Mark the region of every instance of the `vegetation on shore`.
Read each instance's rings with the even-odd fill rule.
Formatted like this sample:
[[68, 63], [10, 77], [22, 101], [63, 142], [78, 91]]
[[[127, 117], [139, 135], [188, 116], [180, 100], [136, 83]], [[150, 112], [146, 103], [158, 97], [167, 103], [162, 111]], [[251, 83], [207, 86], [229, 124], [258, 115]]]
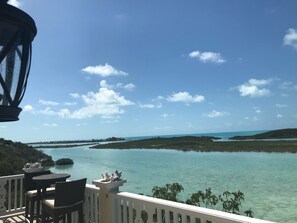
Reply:
[[90, 148], [97, 149], [106, 149], [110, 148], [117, 149], [171, 149], [185, 151], [210, 152], [284, 152], [297, 153], [297, 140], [285, 140], [263, 141], [214, 141], [215, 137], [206, 137], [184, 136], [182, 137], [160, 138], [161, 137], [155, 138], [145, 139], [139, 140], [120, 142], [101, 145], [100, 144]]
[[37, 150], [32, 147], [25, 144], [19, 142], [15, 142], [1, 138], [0, 141], [0, 176], [10, 175], [23, 173], [22, 169], [26, 163], [43, 161], [42, 165], [53, 165], [53, 161], [51, 157], [42, 152]]
[[204, 191], [200, 190], [194, 193], [185, 201], [179, 199], [179, 195], [184, 189], [182, 185], [178, 183], [171, 184], [167, 184], [161, 187], [155, 185], [152, 190], [152, 196], [158, 198], [172, 201], [177, 202], [184, 203], [196, 206], [214, 209], [221, 209], [226, 212], [241, 215], [245, 215], [253, 218], [254, 214], [250, 207], [250, 209], [243, 211], [241, 208], [245, 198], [243, 192], [239, 191], [232, 192], [226, 191], [221, 194], [216, 195], [212, 192], [211, 188], [208, 188]]
[[50, 149], [55, 148], [70, 148], [82, 146], [90, 146], [96, 144], [94, 143], [85, 143], [81, 144], [68, 144], [64, 145], [60, 144], [54, 145], [43, 145], [33, 146], [33, 148], [38, 149], [48, 149], [52, 148]]
[[257, 134], [249, 136], [235, 136], [230, 138], [230, 139], [237, 140], [241, 140], [258, 139], [281, 139], [288, 138], [286, 139], [292, 138], [296, 138], [297, 140], [297, 128], [290, 128], [288, 129], [282, 129], [270, 131], [259, 134]]
[[42, 149], [51, 148], [69, 148], [81, 146], [86, 146], [93, 145], [98, 143], [107, 142], [115, 142], [122, 141], [126, 140], [124, 138], [116, 137], [108, 137], [110, 138], [102, 139], [83, 140], [73, 140], [55, 141], [47, 141], [41, 142], [29, 143], [34, 146], [33, 147], [37, 149], [42, 148]]

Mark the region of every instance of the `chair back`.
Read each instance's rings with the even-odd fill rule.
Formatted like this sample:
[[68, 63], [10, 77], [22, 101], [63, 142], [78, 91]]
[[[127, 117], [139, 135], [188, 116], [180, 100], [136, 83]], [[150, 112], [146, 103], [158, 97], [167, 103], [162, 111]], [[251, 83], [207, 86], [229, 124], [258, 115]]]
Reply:
[[58, 182], [56, 183], [55, 196], [55, 207], [67, 206], [82, 202], [83, 202], [84, 198], [85, 189], [86, 183], [87, 178], [82, 178], [84, 179], [70, 181], [64, 182]]
[[29, 172], [25, 172], [24, 177], [24, 190], [27, 191], [33, 190], [37, 189], [37, 185], [35, 181], [33, 181], [33, 177], [42, 175], [49, 174], [52, 172], [48, 170], [45, 171]]

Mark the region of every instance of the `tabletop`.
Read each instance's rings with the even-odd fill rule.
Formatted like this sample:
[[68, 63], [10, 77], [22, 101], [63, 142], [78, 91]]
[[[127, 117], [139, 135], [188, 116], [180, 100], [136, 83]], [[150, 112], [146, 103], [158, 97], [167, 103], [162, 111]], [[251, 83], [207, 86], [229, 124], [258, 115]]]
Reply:
[[40, 185], [40, 186], [46, 184], [52, 184], [60, 181], [64, 181], [71, 176], [69, 175], [71, 174], [63, 173], [52, 174], [54, 173], [50, 174], [48, 174], [37, 176], [32, 178], [36, 183]]
[[41, 175], [31, 178], [35, 181], [39, 181], [54, 180], [61, 178], [63, 179], [64, 178], [69, 178], [70, 176], [70, 174], [64, 173], [52, 173], [50, 174]]

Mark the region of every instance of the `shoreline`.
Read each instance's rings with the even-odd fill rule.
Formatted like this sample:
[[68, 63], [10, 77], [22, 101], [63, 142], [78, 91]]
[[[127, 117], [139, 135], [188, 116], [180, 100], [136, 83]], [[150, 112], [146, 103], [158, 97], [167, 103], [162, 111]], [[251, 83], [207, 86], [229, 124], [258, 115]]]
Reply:
[[[187, 135], [183, 136], [161, 137], [154, 137], [141, 139], [127, 140], [123, 138], [111, 137], [105, 140], [98, 141], [94, 140], [89, 141], [87, 140], [83, 141], [79, 140], [75, 141], [61, 141], [54, 144], [53, 142], [48, 145], [44, 145], [33, 146], [34, 148], [39, 149], [62, 148], [67, 148], [83, 146], [90, 146], [89, 149], [169, 149], [181, 151], [212, 152], [274, 152], [281, 153], [285, 152], [292, 153], [297, 153], [297, 128], [292, 128], [290, 129], [279, 129], [253, 135], [237, 136], [230, 137], [226, 140], [215, 136], [195, 136]], [[100, 144], [100, 142], [104, 142], [104, 144]], [[65, 144], [59, 144], [63, 142]]]
[[87, 143], [83, 144], [68, 144], [60, 145], [62, 144], [52, 145], [47, 145], [31, 146], [35, 149], [54, 149], [69, 148], [82, 146], [86, 146], [95, 145], [95, 143]]
[[203, 139], [200, 137], [191, 137], [186, 137], [159, 138], [155, 138], [140, 140], [121, 142], [93, 146], [89, 149], [169, 149], [182, 151], [187, 152], [187, 151], [206, 152], [265, 152], [272, 153], [270, 152], [283, 153], [297, 153], [297, 140], [284, 140], [262, 141], [257, 140], [239, 141], [213, 141], [212, 137], [203, 137]]

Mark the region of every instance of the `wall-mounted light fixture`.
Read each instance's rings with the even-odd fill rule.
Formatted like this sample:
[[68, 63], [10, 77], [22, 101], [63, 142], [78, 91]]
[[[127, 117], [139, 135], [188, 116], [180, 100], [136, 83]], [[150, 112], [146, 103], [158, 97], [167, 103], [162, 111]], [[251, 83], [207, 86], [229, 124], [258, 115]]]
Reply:
[[21, 10], [8, 4], [7, 5], [8, 0], [0, 0], [0, 122], [19, 120], [18, 116], [22, 109], [18, 107], [25, 93], [30, 68], [32, 49], [31, 44], [37, 32], [34, 20], [27, 14]]

